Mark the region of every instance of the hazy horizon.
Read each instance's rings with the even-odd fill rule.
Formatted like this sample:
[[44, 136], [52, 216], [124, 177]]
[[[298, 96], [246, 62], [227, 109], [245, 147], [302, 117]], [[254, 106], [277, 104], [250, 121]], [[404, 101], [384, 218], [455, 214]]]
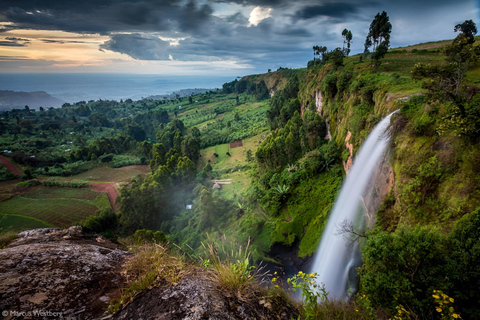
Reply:
[[108, 73], [42, 73], [24, 74], [0, 73], [0, 90], [21, 91], [25, 92], [44, 91], [54, 97], [70, 103], [86, 100], [95, 100], [102, 99], [117, 100], [130, 98], [135, 100], [154, 95], [165, 95], [183, 89], [208, 89], [221, 88], [223, 83], [234, 80], [235, 76], [199, 76], [136, 74]]

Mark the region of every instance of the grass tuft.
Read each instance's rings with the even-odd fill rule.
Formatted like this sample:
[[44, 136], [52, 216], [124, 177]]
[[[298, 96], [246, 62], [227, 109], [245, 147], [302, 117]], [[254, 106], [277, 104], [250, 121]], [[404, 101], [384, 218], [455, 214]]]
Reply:
[[[240, 299], [244, 299], [250, 290], [248, 289], [257, 288], [262, 282], [262, 278], [267, 274], [263, 271], [263, 267], [257, 267], [250, 265], [251, 255], [249, 250], [250, 244], [250, 238], [245, 249], [241, 245], [238, 250], [232, 249], [227, 249], [225, 245], [221, 245], [213, 241], [206, 244], [202, 243], [203, 247], [208, 250], [208, 260], [204, 260], [203, 266], [213, 267], [215, 271], [211, 273], [211, 279], [230, 292], [234, 294]], [[208, 240], [212, 239], [207, 234]]]
[[135, 255], [131, 257], [129, 261], [125, 263], [123, 272], [126, 279], [127, 285], [123, 290], [120, 298], [112, 300], [109, 307], [109, 312], [115, 313], [122, 309], [125, 305], [129, 303], [140, 293], [144, 290], [157, 286], [166, 281], [170, 284], [175, 285], [179, 282], [182, 277], [188, 275], [193, 269], [186, 264], [183, 258], [176, 255], [168, 249], [168, 245], [150, 244], [132, 248], [131, 250]]

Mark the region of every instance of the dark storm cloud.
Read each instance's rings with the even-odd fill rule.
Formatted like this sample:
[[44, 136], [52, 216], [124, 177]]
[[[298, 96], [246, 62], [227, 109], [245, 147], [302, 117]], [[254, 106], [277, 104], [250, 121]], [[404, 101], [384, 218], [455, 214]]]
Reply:
[[309, 6], [305, 7], [297, 12], [294, 16], [299, 19], [310, 19], [322, 16], [337, 18], [344, 18], [350, 15], [354, 14], [358, 12], [358, 4], [346, 3], [327, 3], [321, 5]]
[[20, 43], [13, 41], [0, 41], [0, 46], [13, 47], [23, 47], [27, 45], [29, 43]]
[[6, 37], [5, 40], [0, 40], [0, 46], [9, 47], [24, 47], [31, 43], [29, 39], [18, 38], [16, 37]]
[[291, 37], [311, 37], [312, 35], [312, 33], [305, 29], [299, 28], [295, 28], [297, 29], [288, 29], [277, 31], [276, 33], [280, 35], [283, 35]]
[[[245, 6], [257, 6], [274, 7], [288, 3], [288, 1], [286, 0], [211, 0], [211, 2], [216, 3], [232, 3]], [[298, 1], [301, 2], [303, 1]]]
[[101, 33], [133, 31], [169, 31], [179, 28], [183, 31], [190, 31], [199, 29], [200, 25], [207, 21], [212, 12], [209, 5], [198, 5], [194, 0], [185, 4], [177, 0], [162, 0], [146, 1], [124, 0], [88, 0], [84, 1], [70, 0], [59, 1], [55, 0], [38, 1], [34, 0], [27, 0], [23, 1], [0, 1], [0, 11], [4, 20], [15, 23], [18, 27], [49, 30], [59, 30], [86, 33]]
[[104, 43], [100, 48], [126, 54], [135, 59], [142, 60], [169, 60], [169, 55], [167, 49], [169, 46], [169, 42], [161, 40], [157, 37], [148, 37], [137, 34], [119, 34], [111, 36], [110, 40]]
[[4, 39], [12, 41], [27, 41], [27, 42], [31, 40], [27, 39], [14, 37], [7, 37]]
[[83, 41], [73, 41], [67, 40], [69, 41], [63, 40], [59, 40], [45, 39], [41, 39], [42, 42], [47, 43], [55, 43], [59, 44], [72, 43], [87, 43]]

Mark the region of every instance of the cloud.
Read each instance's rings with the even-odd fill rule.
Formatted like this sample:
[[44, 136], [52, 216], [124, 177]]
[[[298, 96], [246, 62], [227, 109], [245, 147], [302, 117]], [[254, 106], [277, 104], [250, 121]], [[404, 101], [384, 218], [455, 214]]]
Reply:
[[159, 0], [147, 1], [125, 0], [87, 0], [83, 1], [71, 0], [44, 0], [40, 1], [32, 0], [0, 2], [0, 11], [5, 20], [14, 23], [19, 27], [43, 30], [60, 30], [73, 32], [90, 33], [129, 32], [154, 31], [188, 31], [196, 30], [208, 19], [212, 12], [209, 4], [199, 5], [192, 0], [185, 4], [179, 0]]
[[[29, 48], [15, 50], [30, 50], [38, 45], [48, 48], [48, 44], [82, 43], [83, 37], [70, 37], [60, 38], [53, 35], [29, 36], [27, 30], [57, 30], [73, 32], [79, 34], [100, 34], [103, 40], [86, 42], [85, 46], [104, 56], [114, 55], [111, 51], [124, 54], [135, 59], [178, 64], [219, 62], [228, 65], [240, 65], [264, 71], [279, 67], [303, 67], [312, 57], [312, 45], [326, 45], [329, 50], [342, 45], [341, 31], [345, 28], [353, 31], [352, 53], [363, 51], [363, 43], [370, 24], [375, 14], [384, 10], [389, 14], [393, 26], [392, 37], [392, 46], [399, 46], [454, 37], [453, 26], [467, 19], [474, 19], [477, 11], [475, 0], [392, 0], [388, 1], [372, 0], [359, 1], [355, 0], [180, 0], [28, 0], [16, 1], [0, 1], [0, 34], [13, 36], [9, 39], [0, 37], [0, 46], [27, 46], [29, 38], [33, 39]], [[25, 33], [14, 33], [22, 28]], [[97, 48], [104, 51], [105, 55], [98, 52]]]
[[0, 40], [0, 46], [9, 47], [24, 47], [30, 44], [30, 40], [16, 37], [5, 37], [4, 40]]
[[310, 19], [315, 18], [320, 16], [338, 18], [344, 18], [350, 15], [354, 14], [358, 12], [358, 5], [351, 3], [347, 3], [337, 2], [335, 3], [327, 3], [320, 5], [311, 6], [307, 6], [296, 12], [294, 16], [299, 19]]
[[41, 39], [42, 42], [47, 43], [55, 43], [59, 44], [74, 43], [76, 44], [87, 43], [83, 41], [67, 40], [61, 40], [45, 39]]
[[253, 26], [252, 25], [256, 26], [265, 19], [266, 19], [272, 16], [271, 14], [273, 9], [271, 8], [265, 8], [257, 6], [251, 11], [250, 16], [248, 20], [249, 22], [249, 26]]
[[4, 39], [12, 41], [27, 41], [27, 42], [31, 40], [22, 38], [14, 37], [7, 37]]
[[101, 45], [100, 48], [129, 55], [130, 56], [135, 59], [142, 60], [169, 60], [168, 46], [170, 46], [168, 41], [164, 41], [157, 37], [149, 36], [145, 36], [138, 34], [117, 34], [112, 36], [110, 40]]

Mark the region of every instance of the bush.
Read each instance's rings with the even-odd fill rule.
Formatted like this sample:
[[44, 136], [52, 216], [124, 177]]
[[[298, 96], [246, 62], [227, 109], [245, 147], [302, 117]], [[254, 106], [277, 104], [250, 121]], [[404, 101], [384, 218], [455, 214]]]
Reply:
[[151, 243], [158, 243], [156, 244], [166, 243], [167, 241], [165, 234], [161, 231], [155, 231], [144, 229], [140, 229], [136, 231], [135, 232], [132, 237], [135, 244], [140, 245], [138, 244]]
[[109, 231], [115, 230], [117, 228], [118, 224], [117, 216], [116, 215], [111, 208], [104, 209], [98, 210], [95, 214], [90, 216], [79, 224], [83, 225], [81, 226], [87, 227], [98, 233], [103, 233]]
[[445, 289], [450, 285], [445, 280], [447, 275], [445, 268], [447, 261], [446, 253], [448, 249], [446, 237], [438, 231], [420, 227], [411, 228], [401, 227], [394, 233], [380, 232], [369, 237], [362, 253], [363, 265], [360, 269], [361, 279], [360, 283], [361, 291], [369, 297], [374, 307], [385, 308], [393, 312], [399, 305], [408, 306], [415, 314], [426, 316], [435, 308], [431, 294], [433, 289]]

